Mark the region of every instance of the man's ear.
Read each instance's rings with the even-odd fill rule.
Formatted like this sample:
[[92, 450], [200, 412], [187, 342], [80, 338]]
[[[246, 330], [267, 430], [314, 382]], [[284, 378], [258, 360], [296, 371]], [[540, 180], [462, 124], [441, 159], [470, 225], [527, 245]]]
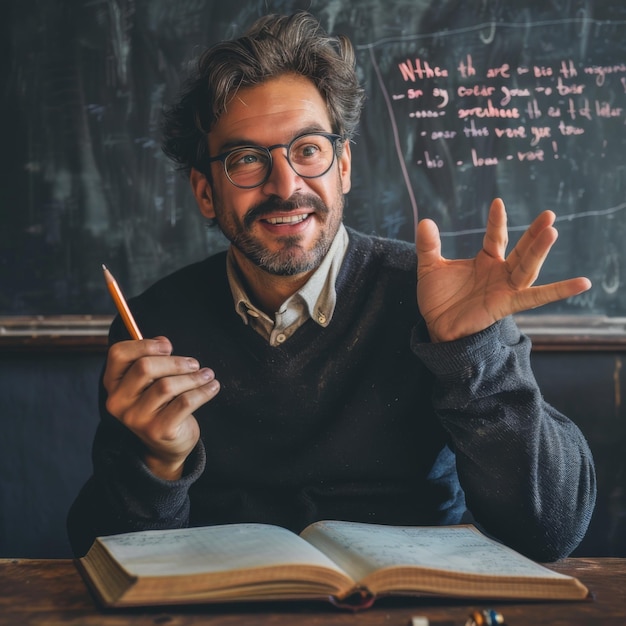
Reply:
[[192, 168], [190, 175], [190, 181], [193, 193], [200, 211], [205, 218], [209, 219], [213, 219], [216, 217], [213, 203], [212, 188], [209, 182], [204, 174], [194, 168]]
[[344, 143], [341, 154], [338, 158], [339, 164], [339, 170], [342, 187], [342, 193], [347, 194], [351, 188], [351, 158], [350, 141], [346, 140]]

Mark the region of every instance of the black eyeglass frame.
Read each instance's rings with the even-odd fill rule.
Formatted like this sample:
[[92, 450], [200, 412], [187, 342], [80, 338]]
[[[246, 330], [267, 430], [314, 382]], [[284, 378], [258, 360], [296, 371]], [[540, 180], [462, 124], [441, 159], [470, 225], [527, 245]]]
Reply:
[[[311, 179], [318, 178], [326, 174], [332, 167], [338, 155], [337, 152], [338, 143], [346, 139], [342, 136], [334, 133], [320, 132], [307, 132], [294, 137], [289, 143], [283, 144], [277, 144], [267, 147], [255, 145], [242, 145], [226, 151], [216, 156], [207, 158], [207, 163], [212, 163], [217, 161], [221, 161], [223, 166], [224, 172], [230, 183], [239, 188], [244, 189], [252, 189], [263, 185], [270, 177], [273, 167], [273, 162], [272, 151], [278, 148], [285, 148], [287, 162], [295, 173], [302, 178]], [[311, 176], [300, 174], [293, 165], [289, 156], [291, 147], [296, 142], [306, 136], [320, 136], [324, 137], [330, 141], [333, 147], [333, 157], [327, 168], [319, 174]], [[263, 178], [260, 182], [253, 185], [241, 185], [234, 182], [230, 176], [226, 167], [226, 161], [229, 156], [235, 152], [247, 149], [259, 150], [267, 154], [268, 158], [268, 164], [266, 172]]]

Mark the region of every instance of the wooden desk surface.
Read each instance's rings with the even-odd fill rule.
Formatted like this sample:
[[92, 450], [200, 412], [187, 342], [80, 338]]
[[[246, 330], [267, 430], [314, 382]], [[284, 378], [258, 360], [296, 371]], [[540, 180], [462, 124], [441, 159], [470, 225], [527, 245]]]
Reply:
[[546, 625], [571, 626], [624, 626], [626, 622], [626, 559], [608, 558], [565, 559], [549, 567], [577, 577], [588, 586], [594, 596], [592, 601], [572, 602], [497, 603], [482, 604], [445, 600], [421, 599], [388, 599], [379, 601], [373, 608], [355, 613], [341, 611], [323, 603], [259, 603], [252, 605], [238, 604], [146, 609], [103, 610], [96, 605], [72, 560], [36, 560], [0, 559], [0, 624], [14, 626], [68, 624], [87, 626], [196, 626], [236, 625], [257, 626], [324, 626], [329, 625], [410, 626], [412, 616], [426, 616], [432, 626], [463, 626], [471, 609], [493, 607], [504, 615], [507, 626], [535, 626]]

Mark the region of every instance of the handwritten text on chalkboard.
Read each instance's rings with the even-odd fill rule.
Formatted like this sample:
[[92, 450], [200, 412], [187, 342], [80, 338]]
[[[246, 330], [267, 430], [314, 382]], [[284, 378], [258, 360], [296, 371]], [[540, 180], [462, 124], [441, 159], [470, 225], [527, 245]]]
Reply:
[[[405, 93], [392, 94], [393, 101], [410, 99], [418, 105], [424, 101], [439, 101], [434, 108], [417, 109], [409, 113], [409, 118], [424, 119], [449, 116], [453, 101], [457, 104], [451, 116], [468, 121], [461, 131], [467, 139], [492, 135], [529, 141], [512, 154], [506, 154], [504, 158], [510, 159], [543, 161], [549, 156], [558, 158], [558, 139], [583, 135], [595, 118], [624, 118], [624, 107], [614, 105], [613, 81], [606, 83], [606, 75], [617, 74], [620, 80], [619, 86], [626, 94], [626, 63], [604, 66], [583, 67], [580, 71], [572, 59], [563, 60], [556, 67], [541, 65], [511, 67], [508, 63], [480, 70], [475, 67], [472, 57], [469, 53], [454, 69], [460, 78], [481, 81], [469, 86], [460, 85], [452, 96], [446, 87], [433, 87], [429, 99], [423, 89], [408, 88]], [[431, 67], [427, 61], [418, 58], [406, 60], [398, 65], [402, 78], [410, 85], [431, 78], [448, 78], [450, 70], [437, 66]], [[476, 167], [497, 165], [502, 156], [478, 154], [476, 148], [471, 148], [471, 164]], [[419, 135], [436, 140], [454, 139], [458, 131], [452, 130], [422, 130]], [[444, 160], [425, 151], [423, 160], [418, 160], [416, 164], [428, 167], [444, 167]], [[497, 122], [518, 120], [520, 124], [503, 126]], [[541, 140], [550, 140], [548, 156]], [[510, 80], [515, 86], [502, 84], [501, 80]], [[527, 125], [521, 123], [525, 116], [531, 122]], [[458, 105], [467, 100], [471, 101], [465, 106]], [[466, 162], [459, 160], [456, 165], [461, 166]]]

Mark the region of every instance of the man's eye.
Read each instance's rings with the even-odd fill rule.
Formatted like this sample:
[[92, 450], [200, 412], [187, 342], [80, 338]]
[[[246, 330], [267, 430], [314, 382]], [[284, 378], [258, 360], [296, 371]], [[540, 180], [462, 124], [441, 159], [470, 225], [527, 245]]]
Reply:
[[246, 151], [247, 152], [238, 152], [231, 155], [228, 161], [228, 168], [233, 169], [242, 168], [259, 165], [263, 165], [267, 162], [267, 158], [263, 155], [259, 153]]
[[293, 158], [297, 160], [305, 160], [317, 157], [321, 151], [319, 146], [315, 144], [305, 144], [297, 147], [293, 151]]
[[306, 146], [302, 149], [302, 153], [304, 157], [308, 157], [315, 156], [320, 150], [318, 146], [316, 145], [311, 144]]
[[251, 153], [246, 153], [239, 155], [233, 160], [233, 164], [238, 165], [255, 164], [258, 160], [258, 155]]

